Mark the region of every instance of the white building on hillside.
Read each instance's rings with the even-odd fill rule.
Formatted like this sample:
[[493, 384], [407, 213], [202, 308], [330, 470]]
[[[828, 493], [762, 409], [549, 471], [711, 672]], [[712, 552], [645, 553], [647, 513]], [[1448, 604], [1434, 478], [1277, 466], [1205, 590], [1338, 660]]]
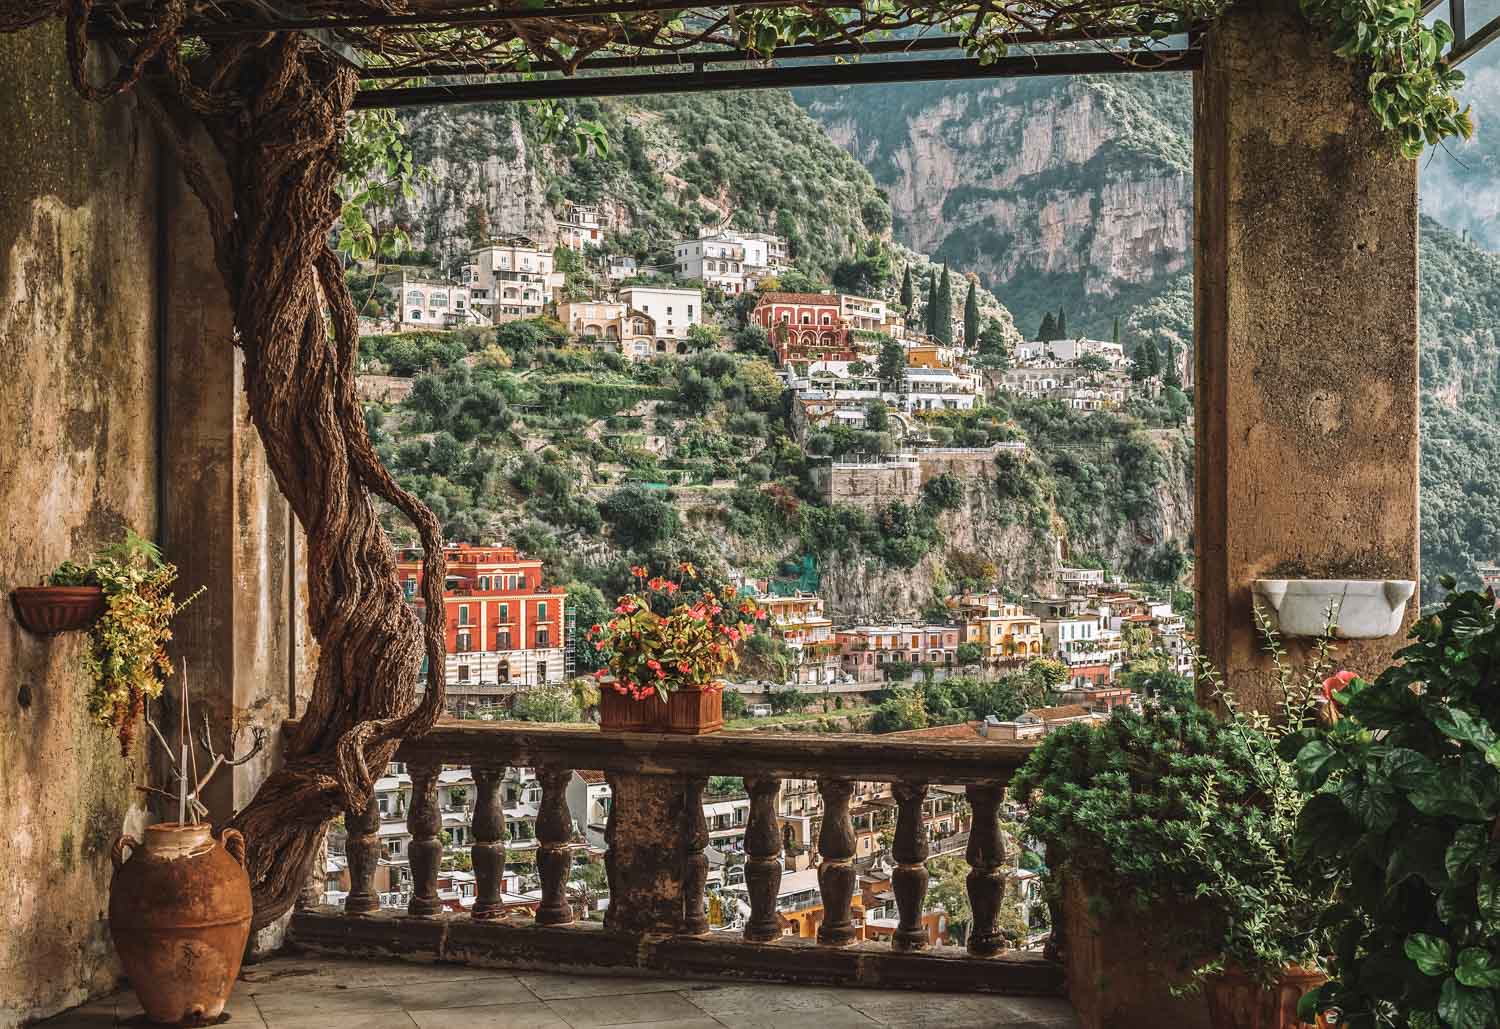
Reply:
[[396, 305], [394, 321], [399, 329], [444, 328], [487, 324], [489, 320], [472, 304], [471, 291], [467, 286], [450, 280], [419, 276], [403, 268], [386, 275], [381, 282], [391, 290]]
[[1101, 357], [1113, 368], [1122, 368], [1127, 364], [1121, 343], [1080, 338], [1064, 340], [1022, 342], [1014, 347], [1014, 360], [1020, 364], [1039, 361], [1072, 362], [1089, 355]]
[[[693, 289], [634, 286], [619, 290], [619, 299], [629, 307], [642, 312], [654, 320], [658, 340], [685, 341], [688, 336], [688, 329], [702, 322], [702, 290]], [[658, 347], [659, 352], [667, 352], [666, 348]]]
[[929, 369], [908, 367], [903, 376], [901, 392], [896, 399], [898, 409], [906, 412], [930, 410], [968, 410], [974, 407], [978, 397], [978, 390], [973, 380], [946, 368]]
[[564, 285], [564, 274], [555, 271], [553, 251], [540, 247], [528, 237], [516, 236], [500, 240], [471, 252], [471, 263], [464, 267], [464, 276], [472, 296], [472, 304], [496, 323], [541, 316], [554, 290]]
[[[741, 241], [729, 235], [721, 233], [701, 237], [695, 240], [681, 240], [673, 243], [674, 273], [680, 279], [701, 281], [707, 288], [716, 288], [728, 294], [740, 294], [746, 289], [747, 248]], [[758, 254], [764, 261], [764, 248], [762, 244]]]
[[598, 207], [591, 205], [569, 203], [565, 219], [558, 224], [558, 233], [559, 243], [572, 250], [581, 252], [590, 247], [597, 248], [602, 246], [604, 229], [601, 223]]

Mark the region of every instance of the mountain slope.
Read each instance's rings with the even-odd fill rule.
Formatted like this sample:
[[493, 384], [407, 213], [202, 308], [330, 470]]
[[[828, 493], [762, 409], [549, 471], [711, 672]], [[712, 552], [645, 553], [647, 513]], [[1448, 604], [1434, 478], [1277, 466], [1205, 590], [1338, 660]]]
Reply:
[[[802, 91], [798, 98], [890, 191], [896, 235], [943, 253], [972, 255], [983, 281], [1009, 305], [1022, 329], [1034, 333], [1041, 313], [1065, 306], [1070, 329], [1107, 335], [1118, 315], [1126, 343], [1148, 336], [1186, 351], [1192, 337], [1190, 86], [1185, 76], [1146, 75], [1015, 82], [880, 86], [862, 90]], [[1500, 260], [1473, 243], [1500, 244], [1500, 49], [1495, 46], [1470, 62], [1465, 99], [1478, 109], [1479, 138], [1422, 159], [1423, 210], [1467, 231], [1468, 241], [1427, 216], [1421, 224], [1422, 387], [1424, 396], [1423, 513], [1424, 589], [1433, 596], [1438, 576], [1450, 572], [1473, 584], [1475, 564], [1500, 559], [1491, 497], [1500, 495], [1497, 339], [1500, 334]]]
[[1181, 74], [1152, 74], [879, 86], [796, 92], [798, 98], [834, 138], [859, 157], [890, 196], [897, 238], [974, 270], [991, 290], [999, 290], [1023, 330], [1034, 333], [1043, 313], [1065, 307], [1074, 330], [1107, 337], [1116, 314], [1123, 317], [1190, 266], [1191, 207], [1190, 80]]

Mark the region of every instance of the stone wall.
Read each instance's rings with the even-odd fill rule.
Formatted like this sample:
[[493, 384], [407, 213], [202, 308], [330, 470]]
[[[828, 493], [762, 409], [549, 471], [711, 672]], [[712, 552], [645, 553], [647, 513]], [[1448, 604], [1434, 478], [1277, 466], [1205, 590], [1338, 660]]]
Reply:
[[[157, 215], [158, 148], [154, 135], [128, 99], [97, 105], [80, 100], [68, 80], [61, 26], [54, 24], [0, 38], [0, 236], [0, 538], [0, 590], [36, 583], [64, 558], [84, 558], [128, 526], [151, 536], [158, 532]], [[105, 925], [111, 844], [120, 832], [139, 833], [146, 814], [135, 785], [144, 781], [143, 745], [125, 759], [111, 730], [93, 723], [86, 708], [85, 635], [37, 638], [19, 627], [7, 602], [0, 618], [0, 903], [7, 925], [0, 937], [0, 1027], [53, 1012], [113, 986], [117, 972]]]
[[891, 462], [867, 465], [837, 464], [814, 468], [814, 482], [828, 504], [841, 504], [859, 508], [872, 514], [893, 503], [915, 504], [920, 497], [921, 470], [917, 462]]

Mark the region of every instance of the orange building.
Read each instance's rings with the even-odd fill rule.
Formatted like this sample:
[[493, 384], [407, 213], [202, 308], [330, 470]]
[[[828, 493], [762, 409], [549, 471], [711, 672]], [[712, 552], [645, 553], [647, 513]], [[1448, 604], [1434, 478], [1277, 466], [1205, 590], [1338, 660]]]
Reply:
[[[545, 585], [542, 562], [523, 557], [510, 547], [459, 544], [448, 546], [444, 601], [446, 612], [446, 670], [449, 683], [536, 685], [565, 679], [565, 592]], [[398, 572], [408, 599], [420, 608], [421, 552], [404, 549], [398, 556]]]

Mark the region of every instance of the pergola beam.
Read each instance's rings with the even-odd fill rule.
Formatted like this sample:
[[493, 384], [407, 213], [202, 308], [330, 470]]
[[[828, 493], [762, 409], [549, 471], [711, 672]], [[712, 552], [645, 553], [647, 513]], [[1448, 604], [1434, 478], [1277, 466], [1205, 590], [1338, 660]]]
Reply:
[[[571, 71], [557, 65], [539, 62], [530, 69], [535, 73], [564, 73], [662, 67], [690, 69], [712, 64], [802, 60], [829, 57], [852, 58], [964, 51], [965, 39], [957, 34], [908, 38], [787, 46], [776, 49], [772, 58], [744, 49], [674, 50], [627, 55], [587, 58]], [[361, 74], [366, 79], [428, 78], [467, 75], [496, 75], [516, 73], [512, 65], [481, 61], [434, 64], [413, 64], [364, 68]], [[1124, 37], [1135, 30], [1127, 25], [1098, 30], [1062, 30], [1050, 33], [1023, 32], [1005, 35], [1009, 46], [1030, 46], [1086, 42], [1099, 43]]]
[[1456, 38], [1448, 56], [1449, 64], [1456, 66], [1490, 44], [1500, 38], [1500, 15], [1496, 17], [1472, 34]]
[[1151, 51], [1152, 64], [1134, 63], [1123, 53], [1097, 52], [1050, 54], [1002, 58], [987, 64], [972, 58], [934, 59], [843, 64], [811, 64], [701, 72], [579, 77], [360, 90], [353, 103], [356, 109], [384, 108], [671, 93], [851, 85], [1061, 75], [1191, 71], [1200, 67], [1200, 53], [1194, 49]]

